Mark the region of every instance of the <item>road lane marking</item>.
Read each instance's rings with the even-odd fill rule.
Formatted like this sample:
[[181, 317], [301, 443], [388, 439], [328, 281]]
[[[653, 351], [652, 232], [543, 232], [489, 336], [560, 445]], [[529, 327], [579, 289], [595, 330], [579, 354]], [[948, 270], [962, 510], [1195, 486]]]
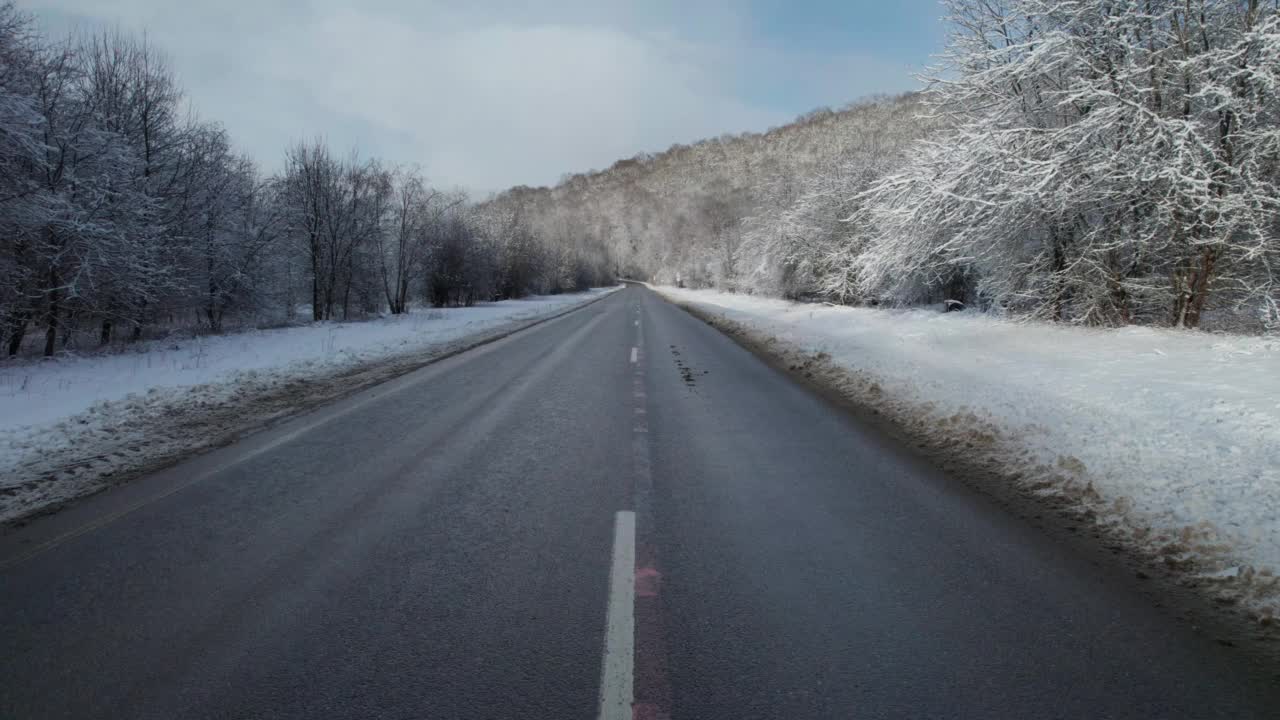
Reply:
[[607, 613], [599, 712], [599, 720], [632, 720], [635, 647], [635, 513], [630, 511], [618, 511], [615, 517], [615, 532], [610, 580], [610, 593]]
[[633, 364], [638, 361], [638, 348], [634, 346], [631, 350], [630, 361]]

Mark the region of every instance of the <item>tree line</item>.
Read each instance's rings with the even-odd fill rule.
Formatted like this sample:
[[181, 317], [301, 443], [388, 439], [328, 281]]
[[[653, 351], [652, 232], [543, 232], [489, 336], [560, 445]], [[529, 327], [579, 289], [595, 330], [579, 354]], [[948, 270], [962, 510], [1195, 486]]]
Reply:
[[320, 140], [285, 148], [283, 169], [269, 175], [236, 151], [225, 130], [192, 114], [163, 55], [147, 42], [117, 31], [49, 41], [10, 3], [0, 3], [0, 339], [9, 353], [136, 339], [184, 323], [217, 332], [230, 323], [282, 321], [302, 311], [315, 321], [404, 312], [415, 303], [458, 305], [604, 284], [618, 274], [661, 282], [850, 304], [969, 307], [1007, 316], [1112, 326], [1130, 323], [1254, 331], [1280, 329], [1280, 75], [1280, 11], [1272, 0], [946, 0], [949, 40], [923, 90], [818, 110], [766, 132], [728, 135], [619, 161], [605, 170], [569, 175], [553, 187], [517, 187], [480, 202], [430, 185], [417, 168], [335, 152]]
[[126, 342], [180, 326], [218, 332], [229, 324], [291, 321], [300, 311], [317, 321], [406, 312], [414, 303], [449, 306], [578, 289], [612, 282], [614, 263], [604, 247], [534, 227], [521, 193], [506, 193], [477, 204], [460, 192], [432, 187], [416, 167], [334, 152], [322, 139], [284, 149], [284, 169], [269, 175], [236, 149], [225, 129], [192, 113], [166, 57], [147, 40], [116, 29], [50, 40], [11, 2], [0, 2], [0, 341], [9, 356], [31, 349], [51, 356], [63, 348]]
[[541, 192], [542, 217], [587, 215], [585, 227], [630, 273], [664, 282], [844, 303], [909, 306], [944, 303], [1008, 316], [1104, 326], [1142, 324], [1264, 332], [1280, 326], [1280, 11], [1271, 0], [945, 0], [948, 44], [921, 92], [870, 99], [836, 110], [822, 109], [764, 133], [720, 137], [618, 162], [607, 170], [575, 175]]

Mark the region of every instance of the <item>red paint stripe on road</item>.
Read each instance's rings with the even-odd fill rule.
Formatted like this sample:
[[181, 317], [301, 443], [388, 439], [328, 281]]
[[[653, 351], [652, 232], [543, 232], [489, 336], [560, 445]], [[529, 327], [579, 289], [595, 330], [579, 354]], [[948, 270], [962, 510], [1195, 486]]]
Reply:
[[661, 575], [656, 569], [649, 567], [637, 568], [635, 574], [636, 597], [656, 597], [658, 594]]
[[639, 361], [633, 365], [633, 443], [634, 469], [632, 475], [632, 497], [637, 519], [635, 549], [633, 695], [632, 720], [671, 720], [672, 696], [668, 672], [668, 652], [661, 600], [662, 575], [653, 543], [654, 529], [651, 465], [643, 341], [643, 336], [638, 333], [635, 351]]
[[637, 705], [648, 705], [660, 712], [670, 714], [671, 694], [668, 672], [666, 639], [660, 598], [656, 596], [636, 597], [635, 614], [635, 644], [633, 702]]
[[670, 718], [671, 700], [666, 637], [661, 600], [661, 573], [658, 568], [655, 549], [651, 543], [641, 540], [636, 547], [635, 623], [634, 694], [633, 718], [660, 719]]
[[633, 720], [670, 720], [670, 715], [664, 710], [654, 705], [645, 703], [635, 703], [633, 706]]

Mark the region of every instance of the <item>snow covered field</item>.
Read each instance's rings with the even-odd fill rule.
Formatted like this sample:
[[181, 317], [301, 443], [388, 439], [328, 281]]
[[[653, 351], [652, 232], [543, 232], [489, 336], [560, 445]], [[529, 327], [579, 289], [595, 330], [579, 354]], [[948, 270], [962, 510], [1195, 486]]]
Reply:
[[[219, 433], [242, 429], [381, 378], [393, 376], [432, 355], [509, 330], [536, 319], [556, 314], [615, 290], [610, 288], [575, 294], [539, 297], [443, 310], [424, 309], [365, 322], [319, 324], [214, 336], [153, 341], [132, 346], [118, 354], [0, 363], [0, 522], [99, 489], [119, 473], [211, 443]], [[184, 431], [184, 419], [197, 431], [198, 437]]]
[[1280, 570], [1280, 339], [1139, 328], [1102, 330], [1009, 322], [974, 314], [885, 310], [801, 304], [749, 296], [661, 287], [655, 288], [672, 300], [728, 320], [762, 338], [773, 338], [800, 357], [823, 353], [845, 372], [841, 389], [918, 433], [998, 464], [1033, 492], [1069, 498], [1087, 507], [1100, 523], [1174, 563], [1191, 560], [1198, 578], [1250, 603], [1258, 616], [1280, 615], [1274, 571]]

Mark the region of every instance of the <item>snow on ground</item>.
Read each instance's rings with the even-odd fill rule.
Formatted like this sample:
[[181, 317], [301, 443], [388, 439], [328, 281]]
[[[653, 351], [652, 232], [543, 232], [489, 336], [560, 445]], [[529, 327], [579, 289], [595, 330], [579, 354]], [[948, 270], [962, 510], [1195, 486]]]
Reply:
[[933, 433], [963, 453], [985, 453], [1028, 489], [1045, 495], [1066, 496], [1087, 505], [1100, 522], [1172, 562], [1192, 560], [1200, 578], [1235, 578], [1231, 592], [1252, 602], [1257, 615], [1269, 617], [1279, 612], [1274, 572], [1280, 569], [1280, 338], [1224, 335], [1136, 327], [1110, 330], [1010, 322], [976, 314], [889, 310], [805, 304], [742, 295], [661, 287], [656, 289], [673, 300], [727, 320], [761, 338], [771, 338], [810, 357], [821, 352], [846, 375], [841, 389], [919, 432]]
[[223, 335], [151, 341], [131, 346], [119, 353], [0, 363], [0, 523], [99, 489], [126, 474], [224, 440], [230, 434], [411, 369], [428, 358], [567, 310], [617, 289], [610, 288], [575, 294], [539, 297], [443, 310], [424, 309], [365, 322], [317, 324]]

